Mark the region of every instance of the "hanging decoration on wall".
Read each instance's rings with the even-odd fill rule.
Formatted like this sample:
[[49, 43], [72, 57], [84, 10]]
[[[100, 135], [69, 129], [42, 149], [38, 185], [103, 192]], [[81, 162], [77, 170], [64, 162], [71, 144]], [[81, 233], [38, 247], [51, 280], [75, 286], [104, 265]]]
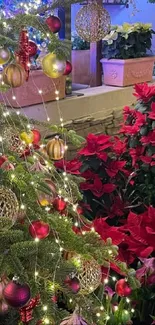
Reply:
[[77, 14], [75, 21], [75, 25], [77, 33], [78, 33], [81, 38], [88, 42], [97, 42], [101, 40], [109, 33], [111, 24], [111, 21], [109, 13], [101, 6], [96, 3], [89, 3], [89, 4], [82, 7]]

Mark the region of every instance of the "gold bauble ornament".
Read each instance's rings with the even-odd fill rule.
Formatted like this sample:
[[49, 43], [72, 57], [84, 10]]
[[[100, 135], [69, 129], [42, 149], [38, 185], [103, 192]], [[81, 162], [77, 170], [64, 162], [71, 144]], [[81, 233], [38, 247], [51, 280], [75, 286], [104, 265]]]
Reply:
[[14, 192], [10, 189], [3, 186], [1, 186], [0, 189], [0, 218], [5, 218], [9, 219], [13, 222], [17, 219], [19, 208], [19, 206], [17, 198]]
[[10, 60], [11, 56], [10, 51], [8, 49], [0, 47], [0, 65], [4, 65], [5, 64]]
[[63, 75], [64, 71], [65, 71], [66, 63], [64, 60], [59, 60], [56, 55], [57, 54], [52, 53], [49, 53], [43, 58], [42, 63], [42, 67], [43, 71], [48, 77], [53, 78], [57, 78]]
[[56, 137], [48, 142], [46, 148], [47, 153], [50, 159], [55, 160], [59, 160], [63, 158], [64, 156], [65, 150], [64, 141], [57, 136]]
[[101, 284], [102, 276], [101, 266], [93, 259], [89, 260], [85, 260], [81, 258], [79, 260], [80, 264], [79, 271], [77, 277], [79, 279], [80, 283], [80, 288], [81, 288], [79, 292], [80, 294], [87, 295], [95, 291], [99, 286]]
[[108, 12], [102, 6], [92, 2], [82, 7], [77, 14], [75, 21], [75, 24], [76, 30], [79, 36], [84, 40], [88, 42], [97, 42], [101, 40], [108, 34], [110, 30], [111, 22], [110, 16]]
[[13, 88], [15, 88], [19, 87], [23, 85], [26, 79], [26, 74], [24, 69], [21, 65], [17, 64], [10, 64], [4, 69], [3, 74], [3, 82], [7, 85], [8, 85]]

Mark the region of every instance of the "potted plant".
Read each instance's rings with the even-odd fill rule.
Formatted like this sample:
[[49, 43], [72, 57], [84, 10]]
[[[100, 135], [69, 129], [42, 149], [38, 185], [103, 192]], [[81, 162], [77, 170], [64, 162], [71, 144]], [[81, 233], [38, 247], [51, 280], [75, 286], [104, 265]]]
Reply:
[[72, 64], [73, 68], [72, 73], [72, 79], [73, 83], [88, 84], [90, 83], [90, 44], [87, 42], [81, 39], [78, 35], [74, 34], [72, 36]]
[[103, 43], [103, 57], [104, 57], [101, 61], [103, 67], [104, 79], [104, 83], [108, 85], [121, 86], [127, 86], [152, 80], [153, 69], [155, 58], [152, 54], [151, 50], [152, 40], [152, 34], [155, 33], [152, 29], [151, 24], [143, 24], [141, 23], [129, 24], [126, 23], [121, 26], [116, 26], [112, 27], [111, 32], [104, 38]]

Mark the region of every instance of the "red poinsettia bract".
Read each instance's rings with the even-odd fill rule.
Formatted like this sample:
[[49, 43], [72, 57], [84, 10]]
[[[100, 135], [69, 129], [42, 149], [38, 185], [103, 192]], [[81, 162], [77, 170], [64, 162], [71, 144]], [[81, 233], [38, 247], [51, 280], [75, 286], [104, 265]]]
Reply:
[[101, 135], [97, 136], [93, 134], [89, 134], [86, 139], [87, 142], [85, 147], [78, 152], [79, 155], [89, 156], [96, 155], [100, 155], [100, 152], [108, 148], [112, 147], [112, 144], [110, 140], [110, 136], [105, 135]]
[[134, 90], [135, 88], [135, 92], [134, 95], [139, 99], [145, 102], [145, 103], [149, 102], [150, 99], [155, 96], [155, 86], [153, 85], [151, 85], [151, 86], [146, 83], [142, 83], [144, 84], [139, 84], [135, 85]]

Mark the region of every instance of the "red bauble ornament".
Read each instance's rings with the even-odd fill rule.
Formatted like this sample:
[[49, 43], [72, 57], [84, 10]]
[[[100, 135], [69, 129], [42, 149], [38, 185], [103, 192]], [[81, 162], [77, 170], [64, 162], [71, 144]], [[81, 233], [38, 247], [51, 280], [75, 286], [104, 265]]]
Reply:
[[34, 129], [30, 131], [33, 133], [33, 144], [38, 144], [39, 143], [41, 139], [41, 135], [39, 131], [37, 129]]
[[72, 277], [74, 278], [67, 277], [65, 281], [65, 284], [69, 287], [72, 292], [76, 294], [77, 293], [79, 292], [80, 288], [80, 282], [78, 278], [76, 277]]
[[51, 16], [46, 19], [46, 23], [51, 31], [54, 33], [58, 33], [60, 30], [62, 26], [61, 19], [60, 21], [59, 17], [53, 15]]
[[31, 57], [36, 55], [38, 49], [37, 45], [34, 41], [30, 40], [28, 43], [28, 49], [30, 58]]
[[0, 168], [3, 164], [4, 163], [7, 161], [7, 157], [5, 156], [0, 156]]
[[66, 67], [64, 72], [63, 75], [69, 75], [72, 71], [72, 65], [70, 61], [66, 61]]
[[125, 297], [127, 297], [131, 295], [132, 290], [129, 286], [126, 280], [125, 279], [121, 279], [118, 281], [117, 282], [115, 286], [115, 290], [118, 296]]
[[3, 294], [5, 301], [12, 307], [16, 308], [20, 308], [26, 305], [30, 299], [30, 289], [28, 285], [26, 284], [21, 284], [17, 282], [13, 281], [12, 281], [8, 283], [4, 289]]
[[59, 197], [55, 198], [53, 202], [53, 206], [57, 211], [62, 212], [64, 211], [67, 205], [67, 203], [62, 199], [64, 198], [60, 198]]
[[30, 234], [33, 238], [44, 239], [49, 235], [50, 231], [50, 226], [46, 223], [40, 220], [36, 220], [38, 221], [34, 221], [30, 224], [29, 228], [29, 232]]

